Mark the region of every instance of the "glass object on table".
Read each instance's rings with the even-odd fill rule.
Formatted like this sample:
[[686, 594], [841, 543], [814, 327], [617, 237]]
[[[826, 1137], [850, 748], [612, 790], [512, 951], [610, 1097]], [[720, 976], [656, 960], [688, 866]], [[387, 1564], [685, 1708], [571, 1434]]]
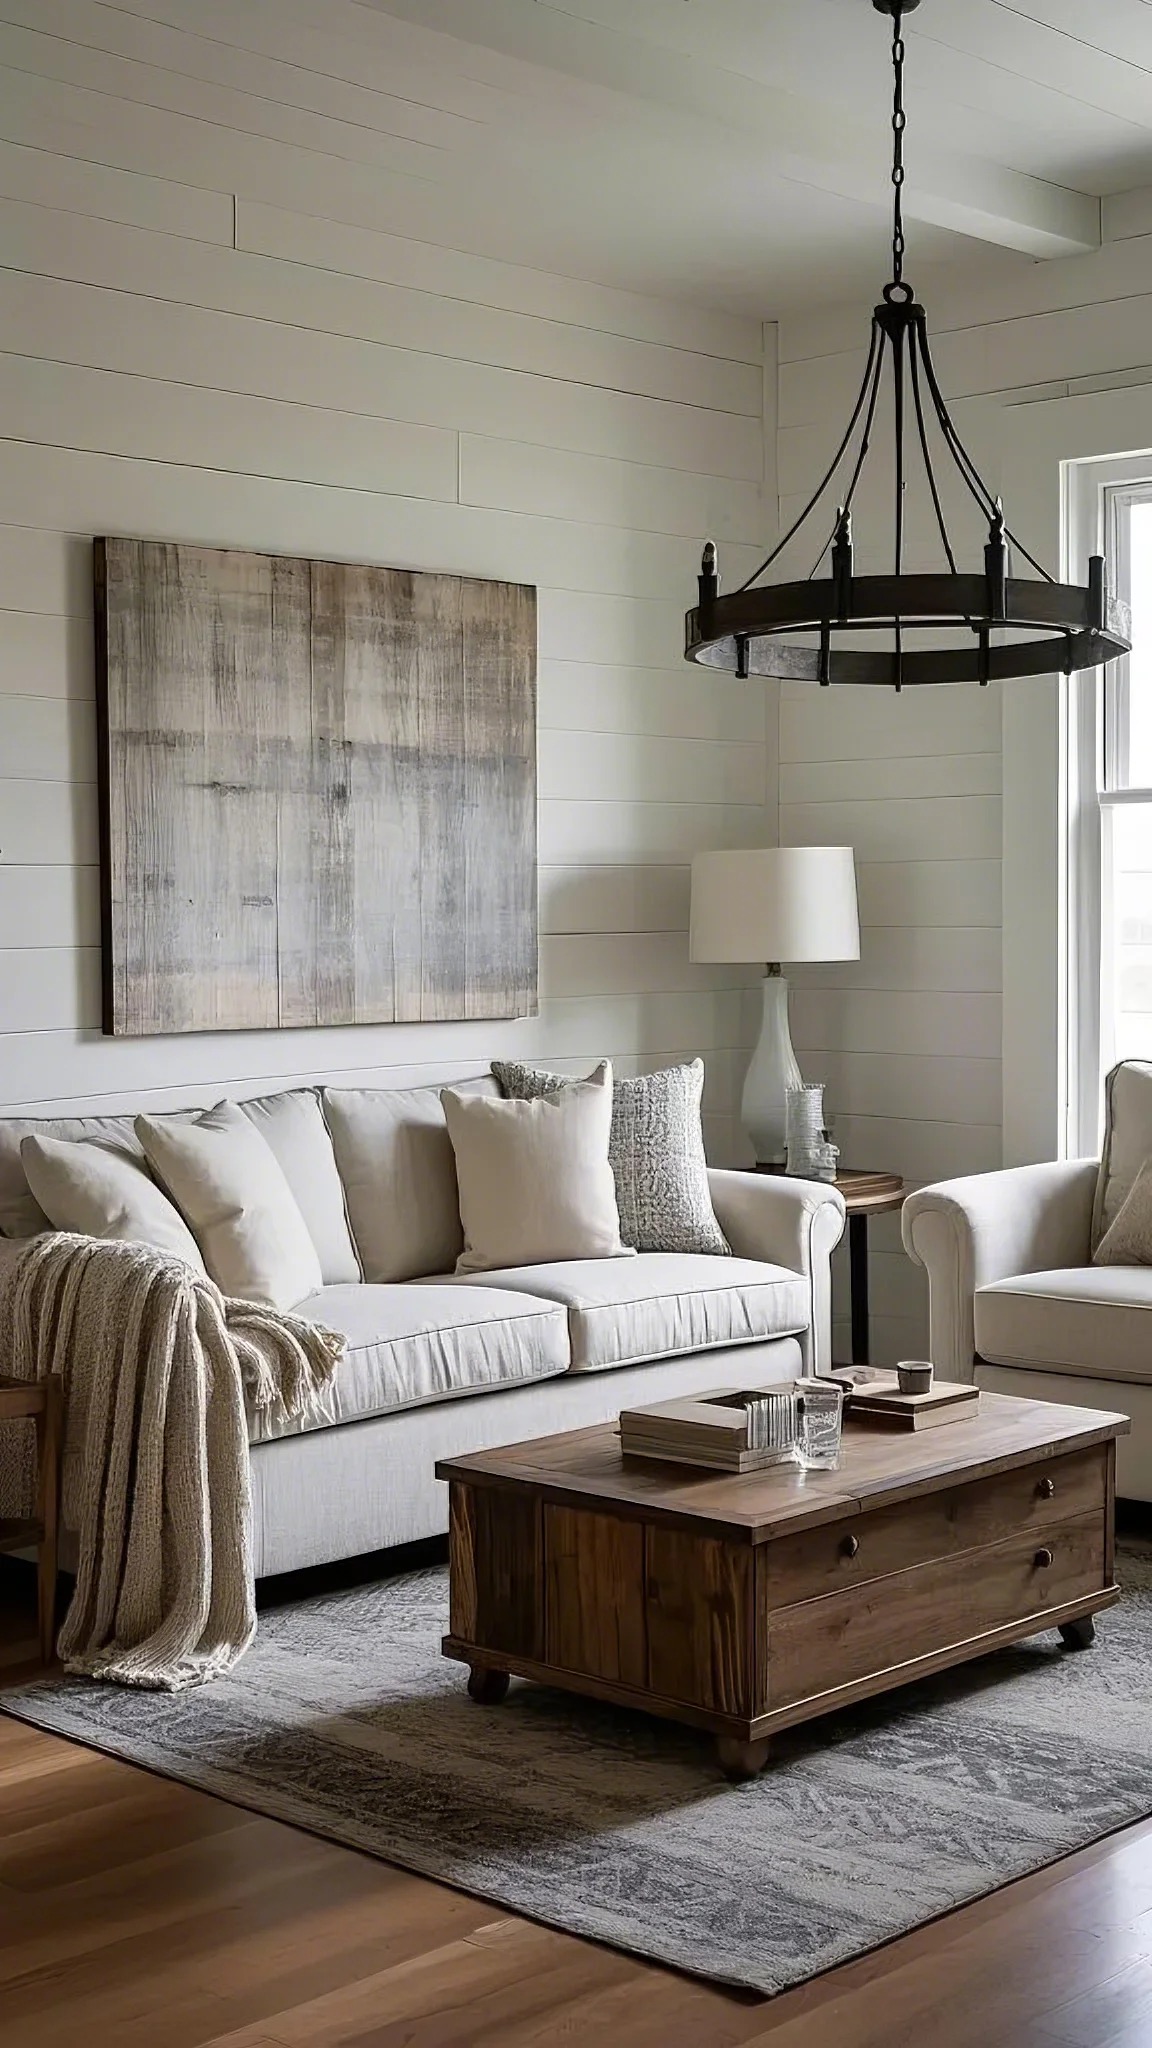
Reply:
[[797, 1462], [806, 1469], [835, 1469], [840, 1465], [844, 1393], [842, 1388], [833, 1381], [816, 1378], [803, 1378], [796, 1385], [799, 1430], [796, 1453]]
[[807, 1179], [834, 1180], [839, 1156], [838, 1148], [832, 1144], [825, 1128], [823, 1098], [825, 1085], [818, 1083], [802, 1083], [786, 1091], [786, 1171], [789, 1175]]

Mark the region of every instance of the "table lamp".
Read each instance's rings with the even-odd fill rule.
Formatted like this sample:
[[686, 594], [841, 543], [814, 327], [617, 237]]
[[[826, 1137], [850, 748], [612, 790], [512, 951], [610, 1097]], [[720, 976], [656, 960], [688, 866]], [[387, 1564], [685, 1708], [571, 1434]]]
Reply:
[[801, 846], [701, 853], [692, 862], [690, 958], [699, 963], [766, 963], [761, 1033], [744, 1082], [741, 1117], [759, 1164], [784, 1164], [786, 1090], [802, 1082], [788, 1030], [788, 986], [779, 963], [833, 962], [859, 959], [858, 905], [852, 847]]

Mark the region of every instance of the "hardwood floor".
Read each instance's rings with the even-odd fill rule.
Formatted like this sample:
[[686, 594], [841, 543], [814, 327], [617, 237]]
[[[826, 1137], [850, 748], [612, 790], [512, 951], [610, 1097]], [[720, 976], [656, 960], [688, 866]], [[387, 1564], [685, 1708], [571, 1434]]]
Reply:
[[[5, 2048], [381, 2048], [584, 2048], [1030, 2048], [1152, 2048], [1152, 1821], [1141, 1825], [772, 2002], [731, 1994], [530, 1923], [396, 1869], [0, 1716], [0, 2040]], [[0, 1583], [0, 1684], [34, 1671], [35, 1613], [31, 1582], [16, 1574]]]

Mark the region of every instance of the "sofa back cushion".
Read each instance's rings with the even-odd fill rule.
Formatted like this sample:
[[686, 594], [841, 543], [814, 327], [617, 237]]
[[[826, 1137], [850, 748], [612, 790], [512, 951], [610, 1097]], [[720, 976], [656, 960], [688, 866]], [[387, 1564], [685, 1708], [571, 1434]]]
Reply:
[[1152, 1063], [1138, 1060], [1126, 1060], [1112, 1069], [1105, 1082], [1105, 1133], [1093, 1211], [1091, 1248], [1093, 1256], [1119, 1213], [1146, 1162], [1152, 1159]]
[[239, 1106], [271, 1148], [288, 1182], [318, 1254], [324, 1285], [355, 1284], [361, 1277], [331, 1137], [322, 1112], [319, 1089], [301, 1088], [243, 1101]]
[[[464, 1247], [455, 1163], [438, 1086], [401, 1090], [325, 1088], [322, 1097], [363, 1277], [369, 1283], [397, 1282], [452, 1271]], [[491, 1075], [455, 1084], [457, 1093], [498, 1098], [500, 1090]]]

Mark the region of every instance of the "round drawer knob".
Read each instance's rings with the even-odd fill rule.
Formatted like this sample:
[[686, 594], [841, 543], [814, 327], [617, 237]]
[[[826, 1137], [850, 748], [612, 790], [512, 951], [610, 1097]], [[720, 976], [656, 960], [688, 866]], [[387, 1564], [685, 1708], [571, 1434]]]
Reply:
[[1045, 1499], [1051, 1499], [1055, 1493], [1055, 1481], [1050, 1477], [1044, 1477], [1038, 1482], [1036, 1490], [1038, 1497]]
[[860, 1547], [859, 1539], [854, 1535], [846, 1535], [842, 1540], [840, 1546], [841, 1555], [846, 1559], [853, 1559], [858, 1555]]
[[1050, 1548], [1044, 1547], [1036, 1552], [1034, 1561], [1036, 1568], [1047, 1568], [1053, 1563], [1053, 1554]]

